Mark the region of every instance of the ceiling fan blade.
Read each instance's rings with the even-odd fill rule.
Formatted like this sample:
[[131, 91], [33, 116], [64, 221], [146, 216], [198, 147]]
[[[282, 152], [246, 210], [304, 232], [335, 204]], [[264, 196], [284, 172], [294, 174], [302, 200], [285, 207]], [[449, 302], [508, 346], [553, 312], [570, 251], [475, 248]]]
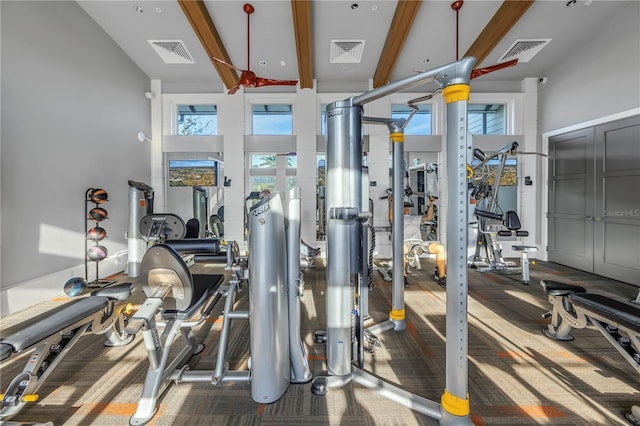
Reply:
[[211, 57], [211, 59], [217, 62], [234, 69], [241, 72], [245, 70], [243, 70], [237, 67], [232, 64], [228, 63], [225, 61], [215, 57]]
[[236, 85], [230, 88], [228, 92], [229, 95], [235, 94], [239, 89], [240, 85], [238, 84], [236, 84]]
[[256, 77], [257, 81], [256, 82], [256, 87], [271, 86], [275, 86], [279, 85], [284, 86], [294, 86], [298, 84], [298, 80], [280, 80], [264, 78], [260, 77]]
[[485, 74], [489, 73], [505, 68], [509, 67], [514, 66], [518, 63], [518, 59], [513, 59], [513, 60], [491, 66], [472, 70], [470, 79], [473, 79], [481, 76]]

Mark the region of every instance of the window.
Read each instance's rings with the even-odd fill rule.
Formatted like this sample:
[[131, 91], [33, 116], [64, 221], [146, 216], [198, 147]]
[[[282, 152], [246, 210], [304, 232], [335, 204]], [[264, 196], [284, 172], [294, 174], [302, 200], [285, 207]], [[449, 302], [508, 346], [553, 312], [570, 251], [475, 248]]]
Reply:
[[[413, 116], [405, 129], [405, 135], [432, 135], [431, 110], [431, 104], [422, 104], [417, 106], [418, 110]], [[403, 118], [407, 119], [413, 110], [404, 104], [392, 104], [391, 117], [395, 119], [398, 118]]]
[[506, 134], [506, 124], [505, 105], [501, 104], [468, 104], [468, 129], [470, 133], [478, 135], [502, 135]]
[[216, 105], [178, 105], [178, 135], [217, 135], [217, 109]]
[[249, 173], [249, 184], [248, 188], [249, 192], [254, 191], [260, 192], [265, 189], [273, 190], [286, 190], [294, 188], [297, 182], [296, 178], [297, 170], [297, 157], [295, 153], [278, 154], [268, 153], [251, 153], [249, 161], [250, 166]]
[[285, 104], [273, 104], [269, 105], [255, 104], [252, 107], [252, 135], [292, 135], [293, 131], [292, 106]]
[[321, 104], [321, 135], [326, 135], [326, 130], [327, 132], [326, 125], [326, 111], [327, 105], [328, 104], [325, 103]]

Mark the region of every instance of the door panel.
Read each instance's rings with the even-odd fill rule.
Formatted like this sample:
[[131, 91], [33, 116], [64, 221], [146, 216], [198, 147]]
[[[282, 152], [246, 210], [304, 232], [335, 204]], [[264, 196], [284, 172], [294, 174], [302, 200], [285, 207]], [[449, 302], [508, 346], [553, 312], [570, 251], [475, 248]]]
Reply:
[[593, 215], [593, 169], [594, 129], [590, 128], [572, 132], [550, 138], [549, 217], [549, 260], [586, 271], [593, 272], [593, 226], [591, 219]]
[[595, 187], [594, 232], [594, 273], [627, 282], [640, 285], [640, 117], [632, 117], [627, 119], [601, 125], [595, 128], [596, 153], [595, 182], [599, 183]]

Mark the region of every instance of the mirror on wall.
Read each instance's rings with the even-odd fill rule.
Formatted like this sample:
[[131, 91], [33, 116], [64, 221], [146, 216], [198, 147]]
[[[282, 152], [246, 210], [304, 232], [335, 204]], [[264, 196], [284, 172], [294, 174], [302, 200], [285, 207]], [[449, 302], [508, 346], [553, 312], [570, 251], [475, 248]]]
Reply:
[[224, 233], [224, 193], [223, 189], [224, 173], [224, 163], [222, 157], [219, 153], [176, 153], [166, 153], [166, 203], [168, 211], [158, 213], [171, 213], [181, 217], [186, 224], [191, 220], [192, 229], [188, 236], [196, 238], [222, 237]]

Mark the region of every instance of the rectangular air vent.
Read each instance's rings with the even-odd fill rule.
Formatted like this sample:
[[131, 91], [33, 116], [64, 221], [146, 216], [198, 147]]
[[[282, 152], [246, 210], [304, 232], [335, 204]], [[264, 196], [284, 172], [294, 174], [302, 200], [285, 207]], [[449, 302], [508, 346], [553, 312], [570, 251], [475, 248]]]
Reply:
[[360, 63], [362, 57], [365, 40], [331, 40], [330, 59], [330, 63]]
[[193, 58], [184, 44], [181, 40], [148, 40], [148, 41], [164, 62], [168, 64], [193, 64], [194, 62]]
[[548, 44], [552, 39], [519, 39], [514, 42], [500, 58], [498, 61], [500, 63], [516, 59], [520, 62], [528, 62]]

